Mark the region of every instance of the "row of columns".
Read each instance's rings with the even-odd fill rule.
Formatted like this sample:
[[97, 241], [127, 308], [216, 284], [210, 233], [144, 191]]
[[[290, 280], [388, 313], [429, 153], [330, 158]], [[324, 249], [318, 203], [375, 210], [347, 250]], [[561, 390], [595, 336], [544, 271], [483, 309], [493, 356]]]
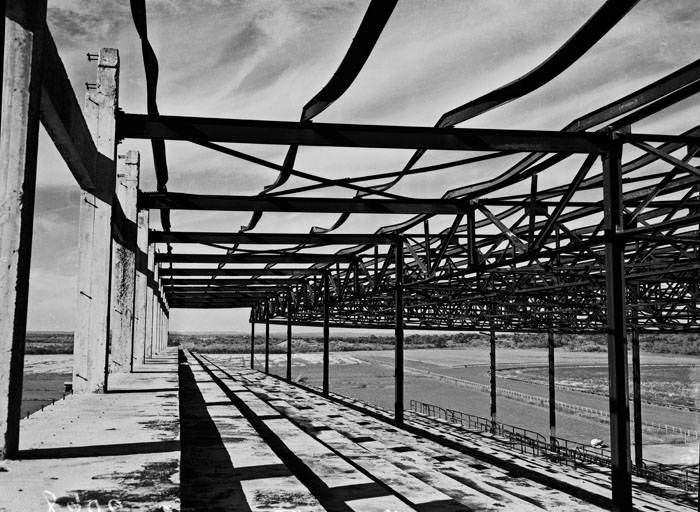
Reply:
[[[116, 122], [119, 82], [119, 55], [116, 49], [102, 49], [99, 53], [96, 84], [87, 93], [83, 113], [96, 150], [93, 162], [82, 162], [89, 170], [95, 186], [80, 193], [78, 236], [77, 310], [74, 337], [73, 389], [75, 393], [106, 391], [110, 374], [130, 371], [148, 356], [158, 354], [167, 346], [168, 308], [161, 292], [153, 259], [153, 247], [148, 244], [148, 211], [138, 212], [136, 206], [139, 172], [139, 154], [131, 151], [117, 158]], [[0, 37], [2, 48], [0, 120], [0, 290], [0, 392], [0, 458], [14, 458], [18, 451], [26, 327], [42, 80], [42, 41], [45, 31], [46, 1], [6, 0], [3, 4]], [[90, 148], [83, 148], [88, 155]]]

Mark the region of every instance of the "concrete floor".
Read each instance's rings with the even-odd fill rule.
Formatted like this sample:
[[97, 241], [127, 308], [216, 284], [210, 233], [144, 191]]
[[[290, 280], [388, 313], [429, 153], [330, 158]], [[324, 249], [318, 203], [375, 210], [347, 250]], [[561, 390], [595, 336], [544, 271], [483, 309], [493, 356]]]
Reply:
[[179, 509], [179, 473], [180, 451], [177, 354], [173, 352], [161, 358], [154, 359], [134, 373], [112, 375], [108, 394], [70, 395], [21, 421], [20, 460], [6, 461], [0, 473], [0, 511], [80, 510], [78, 504], [85, 510], [108, 510], [111, 502], [112, 510], [163, 511]]
[[[327, 400], [315, 393], [234, 364], [218, 365], [201, 355], [170, 352], [133, 373], [113, 378], [107, 394], [71, 396], [22, 421], [21, 460], [5, 462], [0, 469], [0, 511], [77, 510], [77, 502], [86, 510], [99, 510], [190, 511], [425, 511], [540, 510], [583, 511], [609, 509], [609, 482], [603, 471], [564, 468], [533, 457], [509, 451], [494, 440], [409, 414], [406, 430], [399, 430], [381, 419], [383, 411], [360, 412], [350, 400]], [[693, 506], [676, 498], [670, 490], [665, 498], [648, 492], [648, 482], [636, 481], [635, 505], [639, 511], [694, 510]]]

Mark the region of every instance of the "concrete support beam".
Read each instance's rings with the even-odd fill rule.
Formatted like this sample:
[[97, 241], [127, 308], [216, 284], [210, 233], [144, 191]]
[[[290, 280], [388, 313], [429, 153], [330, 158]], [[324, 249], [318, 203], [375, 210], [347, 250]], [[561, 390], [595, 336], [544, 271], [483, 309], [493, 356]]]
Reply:
[[158, 300], [159, 276], [159, 269], [156, 265], [153, 271], [154, 289], [152, 295], [152, 304], [153, 316], [152, 329], [150, 335], [150, 352], [151, 356], [155, 356], [158, 352], [158, 340], [160, 321], [160, 304]]
[[[132, 369], [137, 365], [144, 363], [147, 332], [148, 279], [147, 274], [148, 263], [144, 257], [148, 252], [148, 242], [149, 210], [143, 210], [138, 212], [137, 237], [137, 260], [135, 278], [134, 321], [134, 328], [132, 362]], [[138, 261], [141, 257], [145, 261]]]
[[[125, 228], [119, 237], [115, 237], [112, 250], [112, 312], [110, 320], [111, 335], [110, 340], [109, 373], [129, 372], [131, 368], [134, 334], [135, 275], [136, 265], [137, 232]], [[139, 180], [139, 152], [129, 151], [124, 155], [120, 155], [118, 159], [117, 178], [114, 210], [120, 207], [123, 214], [120, 218], [135, 224], [137, 220], [136, 200]]]
[[18, 449], [29, 278], [35, 191], [41, 79], [41, 42], [46, 10], [46, 1], [6, 0], [4, 18], [0, 21], [6, 29], [2, 38], [4, 53], [2, 68], [2, 97], [0, 118], [0, 458], [15, 457]]
[[[107, 385], [107, 356], [110, 310], [111, 254], [112, 238], [111, 234], [112, 204], [83, 189], [80, 199], [78, 289], [78, 320], [75, 329], [73, 383], [73, 393], [99, 392], [104, 391]], [[96, 89], [88, 91], [85, 104], [85, 116], [97, 149], [96, 174], [104, 178], [113, 191], [116, 172], [116, 150], [115, 121], [118, 93], [119, 57], [117, 49], [102, 49], [99, 54]]]
[[153, 331], [154, 315], [153, 275], [155, 268], [154, 258], [155, 254], [155, 247], [153, 244], [149, 244], [147, 251], [147, 270], [149, 277], [146, 295], [146, 319], [145, 344], [145, 358], [150, 358], [153, 354], [152, 335]]

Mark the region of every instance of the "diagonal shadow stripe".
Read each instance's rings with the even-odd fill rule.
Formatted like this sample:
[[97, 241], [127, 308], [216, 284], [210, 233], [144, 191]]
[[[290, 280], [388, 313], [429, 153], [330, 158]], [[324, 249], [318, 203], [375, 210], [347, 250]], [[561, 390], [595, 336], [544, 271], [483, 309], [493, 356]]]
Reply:
[[18, 459], [30, 460], [31, 459], [53, 459], [110, 456], [172, 452], [180, 450], [180, 442], [176, 440], [162, 441], [149, 442], [78, 446], [21, 450], [18, 452]]
[[181, 351], [179, 368], [180, 386], [179, 402], [180, 406], [181, 457], [181, 482], [180, 486], [181, 512], [238, 511], [244, 512], [251, 511], [240, 483], [240, 473], [235, 470], [216, 426], [208, 412], [205, 401], [198, 388], [193, 374]]

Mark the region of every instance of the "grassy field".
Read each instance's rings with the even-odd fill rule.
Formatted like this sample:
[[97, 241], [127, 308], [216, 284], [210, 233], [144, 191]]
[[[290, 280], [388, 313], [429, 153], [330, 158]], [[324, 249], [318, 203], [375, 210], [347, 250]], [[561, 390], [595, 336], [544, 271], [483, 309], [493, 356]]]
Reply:
[[[330, 383], [332, 391], [392, 410], [394, 397], [393, 351], [360, 351], [331, 353]], [[452, 376], [478, 383], [488, 383], [488, 351], [484, 348], [459, 349], [407, 350], [405, 356], [406, 367]], [[484, 417], [490, 415], [490, 397], [488, 393], [459, 387], [407, 371], [405, 378], [405, 401], [418, 400]], [[547, 352], [541, 349], [498, 349], [497, 354], [498, 388], [512, 389], [537, 396], [547, 397], [547, 388], [541, 380], [546, 373]], [[664, 354], [643, 354], [644, 376], [656, 381], [678, 379], [677, 386], [689, 395], [696, 384], [699, 358], [692, 356], [672, 356]], [[606, 379], [606, 353], [557, 351], [558, 383], [574, 386], [574, 371], [580, 381], [589, 375], [593, 380]], [[529, 429], [548, 437], [549, 430], [547, 409], [507, 397], [497, 396], [497, 416], [499, 421]], [[646, 430], [643, 435], [646, 458], [659, 461], [697, 463], [697, 444], [686, 446], [677, 444], [681, 437]], [[603, 420], [557, 411], [557, 436], [584, 443], [595, 437], [608, 441], [609, 425]], [[679, 408], [662, 407], [664, 401], [659, 399], [657, 405], [643, 403], [643, 421], [677, 425], [687, 429], [698, 430], [700, 417], [697, 413]], [[295, 381], [320, 387], [322, 375], [321, 353], [295, 353], [292, 362], [292, 376]], [[557, 390], [557, 400], [601, 410], [608, 410], [608, 397], [583, 390]], [[285, 373], [285, 355], [274, 353], [271, 357], [271, 373], [283, 377]], [[219, 360], [248, 364], [248, 357], [244, 355], [218, 355]], [[262, 369], [263, 357], [256, 358], [258, 368]], [[504, 378], [500, 375], [512, 376], [514, 372], [520, 379]]]

